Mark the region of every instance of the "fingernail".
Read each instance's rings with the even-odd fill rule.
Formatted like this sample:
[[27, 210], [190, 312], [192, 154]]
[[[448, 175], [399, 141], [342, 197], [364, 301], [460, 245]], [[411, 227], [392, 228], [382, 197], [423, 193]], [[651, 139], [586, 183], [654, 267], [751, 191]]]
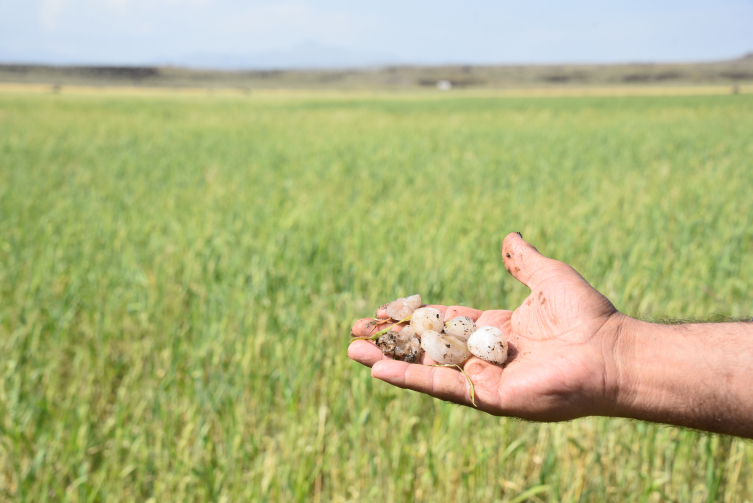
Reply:
[[522, 240], [523, 237], [521, 232], [516, 232]]

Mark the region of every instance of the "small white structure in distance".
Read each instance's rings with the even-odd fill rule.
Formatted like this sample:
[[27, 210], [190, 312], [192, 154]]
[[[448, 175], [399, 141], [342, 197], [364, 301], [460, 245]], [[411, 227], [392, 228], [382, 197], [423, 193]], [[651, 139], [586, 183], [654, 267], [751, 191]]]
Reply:
[[439, 80], [436, 85], [439, 90], [446, 91], [450, 90], [452, 87], [452, 83], [448, 80]]

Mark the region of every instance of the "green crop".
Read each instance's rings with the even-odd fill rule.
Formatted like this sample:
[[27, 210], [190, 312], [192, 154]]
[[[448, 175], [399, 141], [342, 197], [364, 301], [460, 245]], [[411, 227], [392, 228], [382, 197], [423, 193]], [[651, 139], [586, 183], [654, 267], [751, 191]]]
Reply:
[[543, 253], [569, 263], [622, 310], [650, 317], [753, 316], [753, 96], [495, 99], [456, 96], [338, 95], [299, 97], [126, 97], [0, 94], [0, 500], [27, 501], [569, 501], [740, 501], [753, 499], [753, 446], [745, 441], [627, 420], [591, 418], [560, 424], [535, 424], [490, 416], [371, 380], [369, 371], [346, 358], [350, 325], [388, 300], [420, 292], [427, 303], [462, 304], [482, 309], [516, 307], [528, 292], [505, 272], [498, 249], [506, 233], [518, 230]]

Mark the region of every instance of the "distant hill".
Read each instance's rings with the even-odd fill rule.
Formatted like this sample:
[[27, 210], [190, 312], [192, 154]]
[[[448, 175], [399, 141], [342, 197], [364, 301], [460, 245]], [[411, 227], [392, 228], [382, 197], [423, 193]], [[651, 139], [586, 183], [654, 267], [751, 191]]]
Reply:
[[[515, 65], [481, 66], [466, 65], [422, 66], [400, 65], [358, 67], [354, 61], [364, 62], [363, 56], [346, 53], [322, 53], [322, 48], [309, 45], [285, 54], [246, 56], [193, 55], [193, 65], [217, 68], [213, 70], [192, 69], [170, 66], [53, 66], [12, 64], [0, 65], [0, 82], [72, 85], [187, 87], [257, 89], [411, 89], [433, 87], [443, 80], [442, 87], [492, 89], [509, 88], [609, 86], [740, 84], [753, 85], [753, 52], [735, 60], [698, 63], [662, 63], [542, 65]], [[256, 65], [263, 68], [268, 61], [286, 61], [292, 66], [307, 62], [313, 67], [325, 61], [339, 61], [343, 68], [323, 69], [234, 69]], [[349, 61], [353, 62], [353, 67], [347, 68]]]

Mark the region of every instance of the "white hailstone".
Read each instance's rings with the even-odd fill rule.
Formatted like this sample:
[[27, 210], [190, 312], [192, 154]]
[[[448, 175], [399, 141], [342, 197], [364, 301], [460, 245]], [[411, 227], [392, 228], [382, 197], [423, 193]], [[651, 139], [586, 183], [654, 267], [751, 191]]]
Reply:
[[441, 313], [436, 309], [427, 307], [415, 310], [410, 321], [410, 325], [415, 331], [416, 335], [421, 336], [427, 330], [432, 330], [436, 332], [442, 332], [444, 325], [443, 319]]
[[490, 326], [480, 328], [473, 333], [468, 340], [468, 348], [472, 354], [488, 362], [496, 364], [501, 364], [505, 362], [507, 358], [508, 346], [507, 340], [501, 330]]
[[407, 339], [416, 336], [416, 333], [412, 326], [405, 326], [399, 333], [399, 337]]
[[410, 305], [406, 298], [400, 298], [387, 305], [386, 310], [388, 316], [393, 319], [398, 320], [402, 320], [412, 315], [416, 308], [412, 306], [412, 302]]
[[422, 300], [420, 295], [416, 294], [408, 297], [404, 299], [406, 304], [414, 309], [414, 310], [419, 308], [422, 304]]
[[472, 356], [465, 343], [465, 342], [453, 336], [444, 335], [432, 330], [426, 330], [421, 337], [421, 346], [428, 356], [429, 356], [440, 364], [449, 364], [460, 365]]
[[473, 320], [465, 315], [451, 319], [445, 326], [444, 331], [445, 334], [452, 335], [460, 339], [467, 341], [471, 334], [476, 331], [476, 326]]

